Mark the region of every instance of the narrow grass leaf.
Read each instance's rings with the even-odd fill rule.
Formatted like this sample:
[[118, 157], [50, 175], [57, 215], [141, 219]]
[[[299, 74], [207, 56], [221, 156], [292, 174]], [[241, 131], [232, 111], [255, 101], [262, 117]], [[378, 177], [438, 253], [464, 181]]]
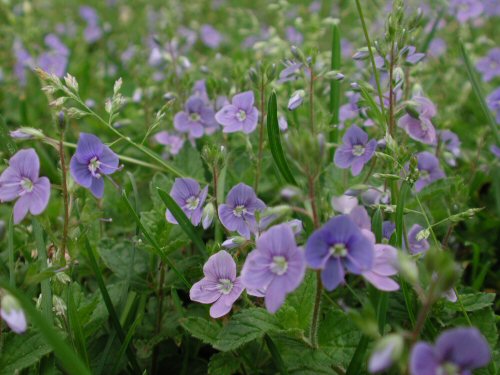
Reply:
[[[46, 278], [41, 281], [41, 295], [42, 300], [41, 301], [42, 311], [45, 317], [50, 324], [53, 324], [52, 299], [52, 291], [50, 283], [50, 278]], [[47, 267], [47, 252], [43, 236], [43, 231], [37, 219], [33, 218], [32, 224], [38, 255], [42, 264], [42, 270], [45, 270]]]

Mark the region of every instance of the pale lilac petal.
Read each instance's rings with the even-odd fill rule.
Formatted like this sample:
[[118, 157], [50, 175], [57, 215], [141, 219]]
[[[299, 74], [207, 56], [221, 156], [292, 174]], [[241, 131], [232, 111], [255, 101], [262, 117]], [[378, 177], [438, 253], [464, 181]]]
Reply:
[[286, 297], [286, 282], [285, 278], [281, 277], [275, 277], [271, 282], [266, 290], [265, 301], [266, 308], [269, 312], [274, 313], [279, 309], [284, 302]]
[[225, 227], [230, 231], [235, 231], [238, 226], [240, 223], [240, 218], [237, 218], [233, 213], [233, 209], [226, 204], [219, 205], [218, 212], [220, 220], [224, 227]]
[[26, 318], [23, 311], [19, 309], [12, 309], [7, 313], [4, 309], [0, 309], [0, 314], [1, 318], [5, 321], [12, 331], [18, 334], [25, 332], [27, 328]]
[[22, 177], [18, 171], [15, 168], [9, 167], [4, 171], [0, 177], [0, 201], [2, 202], [11, 201], [17, 198], [22, 191], [23, 190], [20, 184]]
[[18, 224], [24, 219], [28, 212], [31, 203], [28, 195], [22, 195], [16, 202], [13, 209], [13, 218], [14, 224]]
[[338, 287], [340, 284], [344, 282], [344, 277], [345, 273], [342, 265], [340, 260], [334, 257], [330, 257], [326, 263], [321, 275], [322, 282], [326, 290], [331, 291]]
[[225, 127], [233, 125], [237, 125], [242, 126], [241, 122], [239, 122], [236, 118], [236, 116], [239, 110], [236, 106], [232, 105], [226, 105], [220, 110], [215, 114], [215, 118], [218, 123]]
[[190, 290], [190, 299], [193, 301], [205, 304], [210, 304], [216, 301], [221, 295], [217, 281], [207, 278], [203, 278], [192, 286]]
[[247, 257], [241, 272], [241, 278], [244, 286], [248, 289], [265, 289], [273, 279], [273, 274], [269, 272], [270, 268], [271, 258], [265, 256], [258, 250], [253, 250]]
[[362, 274], [362, 276], [378, 289], [384, 291], [395, 291], [399, 289], [399, 284], [393, 280], [389, 277], [380, 275], [372, 271], [367, 271]]
[[9, 161], [9, 167], [13, 168], [23, 177], [28, 178], [32, 181], [34, 181], [38, 178], [40, 165], [39, 159], [34, 149], [24, 149], [17, 152]]
[[232, 105], [238, 108], [238, 109], [242, 109], [247, 113], [251, 111], [254, 104], [254, 93], [251, 91], [247, 91], [234, 95], [232, 99]]
[[80, 162], [87, 164], [93, 157], [100, 156], [103, 150], [104, 146], [98, 137], [92, 134], [84, 133], [80, 133], [80, 134], [75, 155]]
[[203, 269], [205, 276], [213, 280], [225, 279], [234, 280], [236, 277], [236, 265], [233, 259], [230, 254], [223, 250], [221, 250], [215, 254], [210, 257], [204, 265]]
[[247, 111], [247, 116], [245, 120], [242, 124], [242, 128], [243, 132], [247, 134], [251, 133], [255, 130], [257, 126], [259, 113], [257, 109], [258, 108], [253, 107], [248, 113]]
[[80, 162], [75, 153], [71, 159], [70, 164], [70, 169], [71, 175], [76, 182], [80, 185], [86, 188], [90, 188], [93, 178], [91, 173], [86, 162], [84, 163]]
[[336, 150], [334, 156], [334, 162], [338, 167], [343, 168], [348, 168], [351, 164], [355, 158], [352, 152], [352, 148], [347, 148], [344, 146], [342, 146]]
[[192, 124], [190, 120], [189, 119], [189, 115], [185, 112], [178, 112], [174, 117], [174, 128], [180, 132], [186, 133], [184, 132], [189, 132], [191, 124]]
[[99, 156], [99, 161], [102, 163], [99, 167], [99, 172], [104, 173], [102, 174], [108, 175], [114, 173], [118, 169], [119, 161], [118, 157], [109, 147], [104, 145], [102, 151], [102, 152]]
[[27, 197], [29, 194], [30, 204], [29, 211], [34, 215], [39, 215], [44, 211], [47, 206], [50, 196], [50, 183], [47, 177], [40, 177], [33, 185], [33, 189], [30, 193], [26, 193]]

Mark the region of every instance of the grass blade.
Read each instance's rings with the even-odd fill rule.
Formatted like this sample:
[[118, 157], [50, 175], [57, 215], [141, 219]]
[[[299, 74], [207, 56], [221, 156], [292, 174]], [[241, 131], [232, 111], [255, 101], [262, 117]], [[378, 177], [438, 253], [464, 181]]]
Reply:
[[71, 288], [71, 285], [67, 289], [67, 304], [68, 320], [70, 329], [70, 333], [73, 337], [74, 345], [76, 350], [84, 362], [89, 368], [89, 360], [86, 345], [85, 335], [84, 335], [82, 326], [78, 316], [78, 312]]
[[7, 155], [11, 156], [16, 153], [17, 149], [17, 146], [10, 135], [8, 128], [2, 115], [0, 113], [0, 148], [5, 151]]
[[[121, 325], [117, 314], [105, 285], [101, 272], [98, 266], [94, 251], [86, 235], [84, 233], [83, 238], [84, 246], [87, 252], [91, 267], [94, 273], [107, 310], [120, 342], [125, 342], [125, 334]], [[141, 372], [137, 361], [131, 347], [129, 346], [126, 351], [128, 359], [133, 369], [134, 373], [139, 373]]]
[[207, 254], [204, 242], [197, 234], [196, 229], [188, 218], [182, 210], [168, 193], [158, 188], [157, 189], [158, 193], [160, 197], [168, 209], [176, 219], [180, 226], [192, 241], [197, 248], [205, 258]]
[[78, 356], [61, 337], [59, 333], [54, 329], [52, 324], [32, 305], [31, 301], [15, 288], [0, 279], [0, 287], [6, 290], [18, 300], [22, 307], [29, 321], [38, 328], [41, 334], [54, 351], [56, 356], [67, 373], [73, 375], [90, 375], [91, 373]]
[[487, 118], [497, 144], [500, 144], [500, 135], [497, 128], [498, 128], [495, 119], [492, 114], [487, 105], [484, 94], [479, 83], [476, 73], [472, 65], [469, 57], [464, 45], [462, 41], [460, 41], [460, 51], [464, 60], [469, 79], [472, 85], [473, 90], [485, 115]]
[[267, 125], [269, 144], [274, 161], [280, 173], [284, 178], [286, 182], [296, 186], [297, 183], [290, 169], [287, 161], [285, 158], [281, 143], [277, 112], [277, 101], [276, 94], [273, 90], [268, 102]]
[[13, 217], [11, 214], [8, 223], [7, 243], [8, 251], [8, 257], [9, 277], [10, 285], [14, 287], [15, 285], [15, 265], [14, 242], [14, 228]]
[[140, 230], [143, 234], [146, 239], [150, 244], [153, 248], [156, 254], [172, 269], [186, 286], [189, 290], [191, 287], [191, 285], [168, 257], [162, 250], [154, 238], [144, 226], [141, 221], [139, 216], [128, 199], [124, 190], [122, 196], [124, 200], [129, 211], [139, 227]]
[[355, 375], [360, 373], [360, 368], [364, 361], [363, 361], [368, 345], [369, 339], [367, 336], [363, 335], [360, 339], [357, 346], [354, 354], [352, 358], [346, 371], [346, 375]]
[[[50, 324], [53, 324], [52, 299], [52, 292], [50, 282], [50, 278], [46, 278], [41, 281], [42, 302], [41, 300], [42, 311], [45, 317]], [[43, 237], [43, 231], [37, 219], [33, 218], [32, 221], [32, 225], [37, 249], [39, 258], [42, 263], [42, 270], [45, 270], [47, 267], [47, 252], [45, 244]]]

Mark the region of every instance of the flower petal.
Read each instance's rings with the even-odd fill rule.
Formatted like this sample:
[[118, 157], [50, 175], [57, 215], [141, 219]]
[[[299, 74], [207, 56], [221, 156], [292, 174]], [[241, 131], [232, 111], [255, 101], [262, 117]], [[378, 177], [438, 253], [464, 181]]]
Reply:
[[80, 133], [80, 134], [75, 155], [78, 160], [82, 163], [88, 164], [89, 160], [90, 160], [94, 157], [98, 157], [101, 155], [104, 145], [98, 137], [92, 134], [84, 133]]

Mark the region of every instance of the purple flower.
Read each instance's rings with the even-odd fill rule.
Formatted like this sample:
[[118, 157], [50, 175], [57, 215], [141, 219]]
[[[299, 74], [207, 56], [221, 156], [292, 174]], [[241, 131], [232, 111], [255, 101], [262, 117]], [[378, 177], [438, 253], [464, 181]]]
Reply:
[[293, 45], [301, 45], [304, 39], [303, 35], [294, 27], [292, 26], [288, 26], [285, 31], [286, 35], [286, 39]]
[[442, 55], [446, 52], [447, 48], [447, 45], [445, 41], [441, 38], [434, 38], [430, 44], [429, 46], [428, 53], [429, 56], [436, 58]]
[[202, 137], [204, 133], [210, 134], [218, 128], [214, 118], [214, 111], [208, 106], [206, 104], [200, 96], [191, 96], [186, 102], [184, 111], [177, 113], [174, 118], [174, 125], [175, 129], [182, 133], [189, 133], [189, 137], [194, 138], [198, 138]]
[[80, 133], [76, 151], [70, 162], [70, 171], [73, 178], [77, 183], [84, 187], [89, 189], [96, 198], [102, 198], [104, 190], [104, 186], [103, 175], [108, 175], [113, 173], [119, 169], [119, 160], [117, 155], [107, 146], [103, 144], [99, 138], [94, 135], [85, 133]]
[[99, 40], [102, 36], [102, 31], [99, 25], [99, 17], [95, 9], [89, 6], [80, 6], [80, 16], [87, 22], [87, 26], [84, 31], [84, 36], [85, 40], [89, 43], [93, 43]]
[[425, 56], [425, 53], [417, 53], [416, 51], [416, 47], [414, 46], [406, 46], [401, 50], [401, 54], [405, 59], [405, 63], [409, 65], [415, 65], [421, 61]]
[[201, 26], [200, 33], [200, 37], [203, 43], [208, 47], [213, 49], [218, 48], [223, 41], [224, 38], [223, 38], [222, 34], [218, 31], [212, 26], [207, 24], [205, 24]]
[[204, 102], [205, 104], [209, 104], [209, 99], [206, 87], [206, 81], [203, 79], [195, 82], [193, 86], [192, 93], [193, 96], [197, 96], [201, 98]]
[[5, 321], [12, 331], [19, 334], [25, 332], [27, 328], [27, 324], [25, 315], [18, 301], [14, 297], [7, 293], [1, 300], [0, 317]]
[[154, 136], [155, 141], [160, 144], [164, 145], [167, 155], [177, 155], [183, 147], [184, 143], [184, 139], [178, 135], [173, 133], [169, 133], [166, 131], [161, 131]]
[[389, 277], [395, 275], [399, 272], [396, 267], [398, 263], [397, 250], [392, 246], [380, 244], [376, 244], [374, 247], [374, 260], [372, 268], [370, 270], [363, 272], [362, 276], [379, 290], [386, 291], [395, 291], [399, 289], [399, 285], [392, 279]]
[[223, 126], [225, 134], [233, 132], [242, 131], [247, 134], [252, 132], [256, 129], [259, 114], [257, 109], [254, 105], [254, 95], [252, 91], [247, 91], [233, 96], [231, 104], [225, 106], [215, 114], [215, 120]]
[[490, 151], [499, 159], [500, 159], [500, 147], [499, 147], [495, 145], [491, 145], [490, 147]]
[[250, 238], [250, 233], [255, 232], [257, 228], [257, 224], [255, 216], [255, 211], [262, 211], [266, 206], [256, 195], [252, 188], [247, 185], [240, 183], [232, 188], [228, 194], [226, 204], [221, 204], [218, 209], [219, 218], [224, 227], [231, 231], [236, 231], [242, 236], [248, 239]]
[[471, 374], [473, 370], [487, 365], [491, 359], [491, 353], [487, 342], [477, 328], [454, 328], [443, 333], [438, 337], [434, 346], [422, 341], [419, 342], [412, 348], [410, 360], [410, 371], [411, 375], [428, 375], [451, 374], [460, 374], [464, 375]]
[[305, 273], [305, 266], [304, 255], [301, 249], [298, 248], [295, 241], [294, 234], [290, 226], [286, 224], [281, 224], [271, 228], [260, 236], [256, 243], [256, 249], [249, 254], [242, 269], [241, 276], [243, 285], [250, 290], [265, 291], [265, 304], [268, 311], [272, 313], [276, 312], [284, 302], [287, 294], [296, 289], [302, 281]]
[[279, 75], [279, 80], [278, 78], [277, 83], [283, 83], [298, 79], [298, 77], [303, 67], [303, 63], [301, 63], [290, 60], [291, 61], [285, 61], [285, 69], [282, 70]]
[[437, 180], [441, 179], [445, 177], [445, 175], [439, 165], [439, 160], [432, 154], [426, 151], [417, 154], [419, 177], [415, 184], [415, 188], [417, 192], [421, 191], [425, 187]]
[[299, 107], [303, 102], [303, 100], [305, 96], [305, 91], [303, 90], [296, 90], [292, 95], [289, 100], [288, 105], [288, 110], [292, 111]]
[[362, 232], [348, 215], [341, 215], [331, 219], [321, 228], [315, 231], [307, 241], [305, 254], [306, 260], [309, 266], [314, 269], [322, 269], [321, 275], [322, 281], [326, 289], [330, 291], [334, 289], [340, 284], [344, 282], [345, 268], [350, 272], [356, 274], [360, 274], [372, 268], [374, 255], [374, 245]]
[[494, 77], [500, 76], [500, 48], [492, 48], [485, 57], [479, 60], [476, 65], [477, 70], [482, 73], [484, 82], [490, 82]]
[[222, 250], [211, 256], [205, 264], [203, 270], [205, 277], [193, 285], [190, 291], [190, 300], [206, 304], [213, 304], [210, 309], [210, 316], [213, 318], [218, 318], [227, 314], [231, 309], [233, 304], [239, 297], [244, 289], [240, 279], [240, 277], [236, 277], [236, 265], [230, 254]]
[[494, 112], [495, 112], [496, 118], [497, 123], [500, 124], [500, 88], [498, 88], [490, 94], [487, 98], [487, 103], [489, 108]]
[[477, 17], [483, 12], [484, 8], [482, 3], [478, 0], [450, 0], [450, 13], [456, 15], [457, 20], [461, 23], [465, 23], [469, 20]]
[[411, 138], [425, 144], [435, 144], [437, 139], [436, 136], [436, 131], [430, 119], [436, 115], [436, 109], [433, 103], [427, 98], [420, 96], [412, 97], [413, 109], [416, 113], [406, 114], [401, 117], [398, 122], [398, 126], [404, 129]]
[[351, 212], [358, 204], [358, 201], [357, 197], [343, 194], [345, 195], [339, 196], [333, 196], [331, 200], [331, 202], [332, 206], [335, 211], [343, 214], [347, 214]]
[[45, 43], [49, 50], [41, 54], [38, 58], [37, 63], [40, 68], [49, 73], [54, 74], [59, 77], [63, 77], [66, 72], [69, 54], [68, 48], [62, 43], [57, 35], [53, 34], [48, 34], [45, 38]]
[[22, 43], [19, 39], [15, 39], [13, 46], [13, 51], [16, 58], [16, 62], [14, 68], [14, 72], [17, 77], [19, 81], [20, 86], [25, 86], [27, 82], [26, 72], [26, 68], [33, 68], [34, 60]]
[[14, 224], [19, 224], [29, 212], [34, 215], [38, 215], [42, 213], [47, 206], [50, 195], [50, 183], [47, 177], [39, 177], [40, 162], [36, 152], [31, 148], [18, 151], [15, 155], [10, 158], [9, 165], [0, 176], [0, 201], [5, 202], [12, 201], [19, 198], [14, 206], [13, 213]]
[[456, 166], [456, 162], [455, 158], [457, 158], [460, 154], [460, 149], [461, 143], [457, 135], [453, 132], [449, 130], [443, 130], [438, 133], [438, 137], [444, 148], [446, 152], [443, 155], [447, 163], [452, 166]]
[[424, 228], [418, 224], [414, 224], [410, 229], [408, 233], [409, 249], [411, 254], [416, 254], [420, 253], [425, 252], [430, 248], [429, 242], [424, 238], [419, 238], [419, 234]]
[[[170, 193], [171, 196], [191, 221], [193, 225], [197, 226], [200, 222], [202, 215], [202, 208], [208, 193], [208, 185], [202, 191], [198, 182], [190, 178], [176, 178]], [[167, 209], [166, 214], [167, 221], [174, 224], [178, 224], [177, 220], [174, 217], [171, 212]]]
[[335, 152], [334, 161], [337, 166], [344, 169], [351, 167], [351, 173], [355, 176], [359, 175], [364, 166], [373, 156], [377, 145], [377, 141], [373, 139], [369, 141], [367, 133], [357, 126], [353, 124], [343, 136], [343, 143]]

